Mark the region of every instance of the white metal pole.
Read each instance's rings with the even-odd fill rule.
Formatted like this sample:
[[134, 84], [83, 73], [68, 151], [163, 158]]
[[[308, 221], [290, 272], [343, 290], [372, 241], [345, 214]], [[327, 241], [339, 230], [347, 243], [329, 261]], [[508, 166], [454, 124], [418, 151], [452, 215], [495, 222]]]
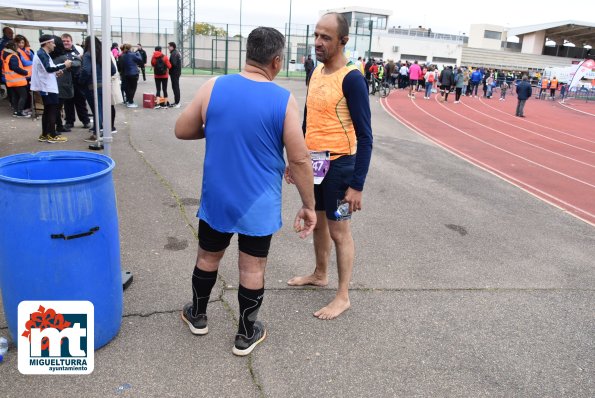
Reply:
[[111, 13], [110, 0], [102, 0], [102, 37], [103, 41], [102, 50], [102, 77], [103, 109], [103, 135], [104, 153], [106, 156], [111, 157], [112, 130], [111, 113], [112, 100], [111, 95], [111, 69], [112, 65], [111, 54], [111, 44], [112, 40], [111, 35]]
[[96, 56], [95, 36], [94, 27], [94, 19], [93, 0], [89, 0], [89, 30], [91, 59], [92, 77], [92, 82], [94, 102], [93, 112], [94, 114], [94, 121], [93, 125], [95, 130], [95, 134], [98, 140], [99, 134], [99, 116], [98, 110], [99, 108], [97, 92], [97, 79]]

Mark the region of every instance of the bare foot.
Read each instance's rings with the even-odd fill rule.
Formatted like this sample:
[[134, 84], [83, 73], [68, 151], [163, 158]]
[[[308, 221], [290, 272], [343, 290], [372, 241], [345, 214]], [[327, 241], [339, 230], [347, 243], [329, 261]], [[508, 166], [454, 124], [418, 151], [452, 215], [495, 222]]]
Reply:
[[329, 320], [334, 319], [338, 316], [345, 311], [350, 308], [350, 302], [348, 298], [347, 299], [337, 297], [326, 306], [314, 313], [314, 316], [322, 320]]
[[287, 283], [288, 285], [293, 286], [303, 286], [310, 285], [322, 287], [328, 285], [328, 278], [322, 278], [314, 274], [310, 275], [304, 276], [299, 276], [291, 278]]

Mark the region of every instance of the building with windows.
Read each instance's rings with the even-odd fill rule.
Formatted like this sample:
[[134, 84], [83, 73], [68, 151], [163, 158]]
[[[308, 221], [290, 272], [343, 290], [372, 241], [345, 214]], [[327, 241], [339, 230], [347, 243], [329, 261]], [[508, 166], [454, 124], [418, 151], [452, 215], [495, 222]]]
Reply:
[[591, 56], [590, 52], [595, 40], [595, 24], [576, 21], [561, 21], [521, 27], [507, 28], [500, 26], [481, 24], [471, 25], [468, 44], [462, 48], [461, 59], [461, 65], [476, 65], [494, 68], [522, 70], [541, 69], [549, 67], [562, 67], [577, 64], [582, 60]]
[[389, 17], [392, 15], [392, 11], [379, 9], [359, 7], [342, 7], [344, 8], [339, 8], [320, 11], [321, 16], [329, 12], [336, 12], [342, 14], [347, 20], [351, 28], [361, 32], [372, 29], [380, 31], [382, 30], [386, 30]]
[[346, 7], [320, 11], [321, 15], [328, 12], [337, 12], [345, 16], [350, 26], [350, 39], [346, 47], [349, 58], [356, 59], [360, 56], [366, 58], [370, 57], [386, 60], [404, 60], [425, 62], [437, 64], [456, 64], [460, 62], [462, 47], [467, 40], [467, 36], [437, 33], [421, 26], [415, 27], [403, 27], [389, 24], [389, 18], [393, 11], [362, 7]]
[[344, 15], [350, 25], [350, 39], [346, 47], [347, 55], [352, 59], [374, 57], [375, 59], [413, 61], [442, 65], [467, 65], [512, 70], [527, 70], [570, 65], [591, 56], [591, 47], [595, 39], [595, 24], [575, 21], [555, 22], [523, 27], [511, 28], [496, 25], [482, 24], [471, 24], [469, 34], [454, 35], [435, 32], [429, 27], [400, 26], [388, 19], [392, 16], [392, 11], [363, 7], [346, 7], [320, 11], [321, 15], [328, 12], [336, 12]]

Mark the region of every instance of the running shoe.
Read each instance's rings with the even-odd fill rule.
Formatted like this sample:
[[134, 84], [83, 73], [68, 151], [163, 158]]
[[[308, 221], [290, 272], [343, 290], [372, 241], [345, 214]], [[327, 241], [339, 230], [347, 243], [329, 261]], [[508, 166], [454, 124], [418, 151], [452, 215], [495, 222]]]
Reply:
[[207, 317], [206, 314], [199, 314], [196, 316], [192, 316], [192, 303], [187, 303], [183, 308], [181, 316], [182, 320], [187, 323], [190, 329], [191, 333], [198, 335], [204, 335], [208, 333]]
[[63, 143], [68, 141], [69, 140], [65, 137], [61, 135], [60, 135], [53, 137], [49, 137], [47, 140], [48, 143]]
[[234, 346], [232, 350], [233, 354], [240, 356], [245, 356], [251, 353], [258, 344], [265, 340], [267, 336], [267, 332], [263, 324], [259, 321], [255, 321], [253, 328], [253, 334], [251, 338], [246, 337], [245, 335], [241, 335], [237, 334], [235, 338], [235, 342]]

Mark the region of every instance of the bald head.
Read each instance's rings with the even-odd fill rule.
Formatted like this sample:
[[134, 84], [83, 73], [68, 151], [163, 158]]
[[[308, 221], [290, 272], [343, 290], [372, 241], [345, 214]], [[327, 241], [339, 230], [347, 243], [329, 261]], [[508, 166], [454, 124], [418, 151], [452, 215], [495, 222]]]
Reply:
[[326, 13], [319, 20], [314, 31], [315, 41], [315, 51], [317, 60], [325, 64], [334, 63], [340, 64], [344, 62], [343, 55], [344, 48], [349, 39], [349, 28], [344, 16], [337, 13]]
[[345, 37], [349, 35], [349, 25], [347, 19], [342, 14], [334, 12], [330, 12], [323, 15], [320, 21], [324, 18], [329, 18], [329, 21], [334, 19], [336, 26], [336, 32], [339, 38]]

